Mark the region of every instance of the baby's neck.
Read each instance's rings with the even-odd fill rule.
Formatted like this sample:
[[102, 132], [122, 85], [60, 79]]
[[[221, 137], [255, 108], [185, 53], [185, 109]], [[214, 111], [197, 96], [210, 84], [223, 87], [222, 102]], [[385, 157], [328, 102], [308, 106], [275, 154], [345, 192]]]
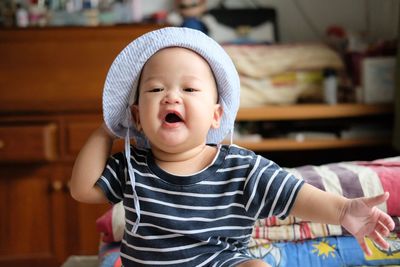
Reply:
[[198, 172], [210, 165], [214, 158], [217, 152], [217, 148], [210, 146], [204, 144], [183, 152], [175, 153], [170, 153], [156, 149], [152, 149], [156, 164], [162, 169], [172, 174], [179, 175], [190, 175]]

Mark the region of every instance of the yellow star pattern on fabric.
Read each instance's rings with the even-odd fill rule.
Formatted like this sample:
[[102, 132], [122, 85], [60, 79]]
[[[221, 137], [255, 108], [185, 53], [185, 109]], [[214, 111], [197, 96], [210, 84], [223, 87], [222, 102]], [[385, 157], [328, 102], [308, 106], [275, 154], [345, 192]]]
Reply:
[[336, 245], [333, 245], [331, 246], [326, 239], [322, 239], [320, 242], [312, 245], [315, 249], [311, 251], [314, 253], [318, 253], [318, 256], [321, 256], [322, 254], [322, 258], [325, 259], [329, 257], [330, 256], [334, 257], [336, 256], [335, 253]]

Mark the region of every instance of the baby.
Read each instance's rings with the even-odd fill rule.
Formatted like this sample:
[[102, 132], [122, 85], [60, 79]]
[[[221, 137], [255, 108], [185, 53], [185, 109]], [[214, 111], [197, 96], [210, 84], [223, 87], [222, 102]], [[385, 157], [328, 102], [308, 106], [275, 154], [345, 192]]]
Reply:
[[[349, 199], [321, 191], [288, 173], [273, 162], [250, 151], [232, 144], [224, 145], [220, 142], [227, 136], [232, 136], [234, 120], [239, 106], [239, 77], [232, 62], [221, 46], [200, 31], [183, 28], [168, 27], [148, 33], [135, 40], [124, 49], [113, 63], [107, 76], [103, 97], [104, 124], [93, 133], [79, 153], [74, 166], [71, 181], [71, 194], [76, 200], [89, 203], [118, 202], [123, 201], [125, 212], [125, 231], [121, 246], [121, 257], [124, 266], [269, 266], [264, 262], [254, 258], [246, 251], [256, 219], [272, 216], [283, 218], [290, 214], [303, 219], [333, 224], [340, 224], [356, 237], [365, 253], [370, 254], [364, 238], [368, 236], [384, 249], [389, 247], [383, 238], [395, 227], [391, 217], [374, 206], [387, 201], [388, 193], [370, 198]], [[110, 157], [110, 150], [116, 137], [125, 138], [125, 151]], [[135, 145], [129, 144], [132, 136], [135, 140]]]

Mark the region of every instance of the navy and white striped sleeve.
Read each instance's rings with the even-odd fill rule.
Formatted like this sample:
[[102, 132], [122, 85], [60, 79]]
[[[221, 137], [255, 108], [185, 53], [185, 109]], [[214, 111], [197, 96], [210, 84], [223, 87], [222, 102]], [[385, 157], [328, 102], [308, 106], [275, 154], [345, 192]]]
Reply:
[[125, 159], [124, 154], [121, 152], [110, 157], [107, 161], [106, 166], [102, 174], [96, 183], [96, 185], [100, 187], [103, 191], [110, 202], [115, 204], [121, 201], [123, 197], [123, 189], [125, 185], [126, 169]]
[[265, 218], [273, 216], [276, 216], [283, 219], [288, 216], [291, 209], [296, 198], [297, 194], [304, 182], [304, 181], [297, 178], [295, 176], [279, 167], [276, 163], [260, 156], [257, 156], [254, 160], [246, 182], [246, 186], [244, 189], [244, 197], [246, 210], [255, 218]]

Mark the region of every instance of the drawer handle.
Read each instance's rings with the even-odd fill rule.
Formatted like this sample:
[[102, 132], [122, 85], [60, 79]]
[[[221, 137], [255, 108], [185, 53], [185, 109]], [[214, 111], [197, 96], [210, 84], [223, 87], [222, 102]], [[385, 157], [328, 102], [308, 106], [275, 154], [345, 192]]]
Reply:
[[57, 181], [53, 181], [51, 184], [51, 188], [53, 192], [59, 192], [63, 190], [64, 186], [64, 185], [62, 181], [56, 180]]
[[5, 142], [2, 140], [0, 140], [0, 149], [4, 148], [5, 146]]

